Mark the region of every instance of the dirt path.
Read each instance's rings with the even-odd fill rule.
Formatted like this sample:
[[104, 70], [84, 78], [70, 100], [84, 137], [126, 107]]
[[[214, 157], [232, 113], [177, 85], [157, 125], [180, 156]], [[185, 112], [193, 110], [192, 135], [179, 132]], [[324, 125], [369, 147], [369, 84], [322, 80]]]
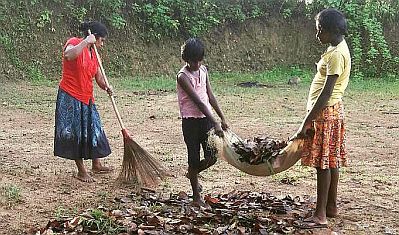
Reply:
[[[134, 189], [119, 185], [115, 181], [120, 168], [123, 153], [122, 138], [109, 102], [101, 95], [97, 100], [98, 106], [113, 152], [112, 156], [106, 160], [106, 164], [114, 166], [117, 171], [108, 175], [96, 175], [97, 182], [92, 184], [83, 183], [73, 178], [76, 171], [73, 162], [53, 157], [53, 108], [56, 90], [47, 88], [37, 90], [22, 86], [19, 91], [27, 97], [22, 105], [11, 98], [12, 92], [1, 95], [0, 136], [0, 186], [3, 190], [8, 185], [16, 185], [21, 191], [21, 201], [11, 204], [6, 200], [4, 195], [0, 195], [0, 234], [21, 234], [36, 226], [43, 227], [49, 219], [57, 216], [71, 214], [92, 207], [112, 205], [115, 198], [128, 194]], [[399, 179], [397, 153], [399, 149], [397, 141], [399, 136], [398, 115], [389, 111], [398, 111], [397, 96], [390, 99], [365, 96], [357, 94], [348, 94], [347, 105], [349, 152], [352, 158], [351, 166], [342, 170], [339, 188], [339, 205], [341, 216], [329, 221], [333, 230], [342, 234], [397, 234], [399, 226], [399, 211], [396, 206], [399, 202]], [[184, 176], [186, 165], [185, 147], [182, 138], [178, 116], [175, 94], [169, 93], [134, 95], [126, 91], [118, 96], [119, 105], [128, 128], [137, 141], [175, 173], [175, 177], [163, 183], [159, 190], [166, 192], [190, 191], [188, 181]], [[240, 135], [246, 138], [267, 133], [275, 133], [275, 137], [286, 138], [295, 131], [303, 111], [303, 90], [300, 97], [292, 92], [279, 96], [269, 90], [264, 93], [254, 95], [220, 95], [219, 98], [233, 129]], [[286, 194], [315, 196], [315, 175], [312, 169], [304, 168], [298, 165], [287, 171], [272, 177], [255, 177], [244, 174], [220, 160], [216, 166], [201, 175], [205, 193], [219, 193], [235, 190], [251, 190], [261, 192], [269, 192], [278, 197]], [[35, 99], [34, 96], [43, 96], [48, 98]], [[11, 85], [6, 85], [6, 89], [13, 89]], [[288, 180], [294, 184], [284, 184]], [[90, 167], [90, 162], [85, 163]]]

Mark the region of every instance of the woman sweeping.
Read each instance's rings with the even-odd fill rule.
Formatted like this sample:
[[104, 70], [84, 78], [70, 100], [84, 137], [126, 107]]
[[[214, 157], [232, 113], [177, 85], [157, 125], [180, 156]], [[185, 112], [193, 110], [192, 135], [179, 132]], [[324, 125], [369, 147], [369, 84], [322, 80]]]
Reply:
[[[95, 182], [94, 178], [90, 176], [83, 163], [83, 159], [92, 159], [92, 173], [109, 173], [113, 168], [106, 167], [101, 164], [100, 159], [109, 155], [111, 152], [108, 141], [103, 129], [99, 115], [94, 104], [93, 89], [93, 79], [94, 77], [99, 87], [111, 94], [112, 92], [111, 88], [107, 86], [100, 71], [95, 53], [92, 47], [94, 43], [99, 49], [103, 44], [107, 35], [107, 29], [102, 23], [96, 22], [83, 22], [80, 27], [85, 37], [83, 38], [71, 37], [65, 44], [63, 48], [62, 73], [62, 79], [59, 86], [56, 105], [55, 118], [54, 155], [64, 158], [74, 160], [78, 169], [77, 179], [86, 182]], [[92, 34], [88, 34], [90, 29]]]

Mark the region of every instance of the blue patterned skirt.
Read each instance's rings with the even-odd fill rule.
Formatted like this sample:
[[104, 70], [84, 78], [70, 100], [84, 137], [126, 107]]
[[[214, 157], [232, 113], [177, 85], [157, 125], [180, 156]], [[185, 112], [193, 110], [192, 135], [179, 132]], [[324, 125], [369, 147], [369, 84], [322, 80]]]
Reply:
[[90, 99], [89, 106], [76, 99], [61, 89], [58, 90], [55, 114], [55, 126], [54, 149], [54, 155], [64, 158], [73, 160], [84, 159], [94, 159], [108, 156], [111, 152], [109, 144], [101, 123], [99, 115], [95, 105]]

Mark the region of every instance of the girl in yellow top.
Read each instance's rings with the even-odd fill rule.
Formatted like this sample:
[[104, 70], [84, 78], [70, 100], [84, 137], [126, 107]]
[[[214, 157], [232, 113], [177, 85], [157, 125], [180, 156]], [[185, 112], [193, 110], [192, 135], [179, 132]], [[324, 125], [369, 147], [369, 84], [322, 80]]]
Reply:
[[348, 84], [351, 66], [350, 52], [344, 38], [347, 34], [347, 24], [344, 15], [339, 11], [335, 9], [325, 9], [315, 16], [317, 30], [316, 37], [323, 44], [330, 44], [330, 45], [317, 64], [317, 72], [311, 84], [307, 105], [307, 113], [301, 126], [293, 138], [305, 138], [304, 152], [302, 159], [302, 164], [308, 166], [315, 167], [317, 171], [317, 199], [316, 208], [313, 216], [297, 223], [297, 227], [306, 228], [327, 227], [327, 217], [335, 217], [337, 214], [337, 188], [339, 176], [339, 167], [347, 166], [344, 114], [344, 109], [342, 98], [345, 90]]

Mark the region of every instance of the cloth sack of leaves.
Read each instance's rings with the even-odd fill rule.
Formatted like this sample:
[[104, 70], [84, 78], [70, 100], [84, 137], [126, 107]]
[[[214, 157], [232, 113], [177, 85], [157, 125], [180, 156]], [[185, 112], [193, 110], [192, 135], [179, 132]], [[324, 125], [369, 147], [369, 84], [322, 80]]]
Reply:
[[259, 137], [252, 140], [244, 140], [230, 130], [226, 130], [223, 138], [218, 137], [212, 130], [209, 134], [209, 144], [216, 149], [218, 156], [236, 168], [248, 174], [258, 176], [269, 176], [286, 170], [295, 164], [301, 157], [302, 152], [303, 140], [299, 139], [287, 142], [264, 137]]

